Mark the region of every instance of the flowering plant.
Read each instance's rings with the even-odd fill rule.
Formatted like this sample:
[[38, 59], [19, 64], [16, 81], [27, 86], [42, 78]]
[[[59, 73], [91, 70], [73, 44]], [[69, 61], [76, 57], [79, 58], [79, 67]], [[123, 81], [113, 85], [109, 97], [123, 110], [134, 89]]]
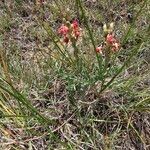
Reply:
[[63, 41], [66, 45], [67, 44], [70, 42], [76, 42], [78, 39], [81, 33], [80, 30], [79, 24], [77, 20], [75, 20], [71, 23], [70, 22], [66, 22], [66, 23], [61, 25], [58, 29], [58, 34], [59, 34], [63, 37]]
[[105, 35], [104, 45], [102, 47], [102, 45], [97, 47], [96, 49], [96, 53], [97, 52], [101, 54], [106, 53], [103, 51], [107, 48], [109, 52], [112, 51], [112, 52], [116, 52], [120, 49], [120, 45], [117, 39], [116, 38], [114, 33], [113, 32], [113, 26], [114, 26], [112, 22], [109, 26], [109, 29], [106, 25], [105, 23], [103, 27], [103, 28]]

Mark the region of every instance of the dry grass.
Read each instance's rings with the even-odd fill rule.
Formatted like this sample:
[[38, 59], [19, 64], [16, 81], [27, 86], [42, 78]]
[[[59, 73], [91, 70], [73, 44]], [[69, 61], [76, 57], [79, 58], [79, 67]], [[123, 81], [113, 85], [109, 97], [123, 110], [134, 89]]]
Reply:
[[[14, 0], [10, 1], [0, 2], [0, 81], [0, 149], [9, 150], [52, 150], [135, 150], [148, 150], [150, 146], [150, 81], [149, 48], [150, 44], [149, 35], [149, 22], [150, 9], [149, 0], [145, 1], [125, 1], [87, 0], [82, 2], [86, 18], [84, 18], [80, 7], [76, 6], [79, 1], [67, 0], [62, 1], [48, 0], [42, 5], [30, 0]], [[121, 49], [119, 53], [111, 58], [116, 58], [114, 62], [110, 60], [109, 72], [104, 80], [99, 78], [97, 62], [87, 25], [84, 19], [87, 19], [89, 27], [92, 32], [94, 41], [96, 46], [100, 44], [103, 40], [103, 23], [115, 22], [115, 32], [117, 37], [121, 43]], [[79, 19], [79, 22], [82, 29], [82, 39], [77, 44], [78, 49], [80, 50], [81, 64], [77, 66], [74, 62], [74, 56], [70, 55], [66, 57], [61, 54], [60, 50], [66, 54], [66, 50], [72, 51], [73, 47], [71, 45], [65, 48], [59, 42], [60, 37], [57, 34], [57, 29], [62, 23], [64, 17], [71, 21], [75, 18]], [[115, 77], [112, 83], [102, 91], [101, 90], [103, 81], [105, 86], [113, 77]], [[136, 54], [130, 59], [128, 59], [134, 49], [138, 49]], [[115, 76], [118, 71], [125, 63], [125, 66], [117, 76]], [[129, 31], [127, 36], [125, 37], [127, 31]]]

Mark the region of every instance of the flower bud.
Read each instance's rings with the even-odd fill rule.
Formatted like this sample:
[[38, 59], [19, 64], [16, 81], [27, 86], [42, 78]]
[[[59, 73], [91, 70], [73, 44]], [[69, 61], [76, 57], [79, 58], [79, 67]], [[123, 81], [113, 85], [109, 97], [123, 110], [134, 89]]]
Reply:
[[69, 41], [69, 38], [66, 36], [66, 38], [65, 36], [63, 40], [67, 45]]
[[109, 32], [112, 32], [114, 28], [114, 23], [112, 23], [114, 22], [110, 23], [109, 28]]
[[106, 34], [108, 30], [107, 28], [107, 25], [105, 23], [103, 26], [103, 30]]
[[102, 49], [103, 47], [102, 46], [98, 46], [96, 49], [96, 52], [102, 54]]

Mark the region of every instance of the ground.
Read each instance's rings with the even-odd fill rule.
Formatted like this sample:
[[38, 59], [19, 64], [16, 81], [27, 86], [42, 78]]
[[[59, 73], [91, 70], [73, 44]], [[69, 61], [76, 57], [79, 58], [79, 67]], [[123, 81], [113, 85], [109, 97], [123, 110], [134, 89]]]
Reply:
[[[150, 41], [149, 37], [150, 33], [149, 19], [150, 13], [150, 0], [115, 0], [111, 1], [101, 0], [14, 0], [0, 1], [0, 149], [9, 150], [81, 150], [146, 150], [150, 149]], [[68, 28], [67, 35], [60, 35], [58, 31], [62, 23]], [[74, 20], [77, 21], [78, 27], [72, 28]], [[102, 52], [95, 50], [102, 47]], [[113, 45], [117, 43], [120, 47], [118, 48]], [[112, 39], [107, 39], [110, 34]], [[113, 27], [112, 31], [109, 31], [112, 25]], [[75, 31], [79, 31], [79, 37]], [[106, 25], [107, 31], [104, 30]], [[110, 40], [113, 40], [112, 44]]]

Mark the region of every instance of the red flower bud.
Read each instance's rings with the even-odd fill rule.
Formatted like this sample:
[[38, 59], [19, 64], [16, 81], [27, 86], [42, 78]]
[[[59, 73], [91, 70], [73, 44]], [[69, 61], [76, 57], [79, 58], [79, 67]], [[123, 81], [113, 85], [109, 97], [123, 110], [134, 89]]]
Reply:
[[104, 47], [100, 46], [96, 48], [96, 52], [99, 53], [103, 54], [102, 53], [102, 48]]
[[109, 44], [114, 44], [112, 43], [116, 42], [116, 40], [112, 34], [108, 34], [106, 38], [106, 42]]
[[63, 40], [67, 45], [69, 41], [69, 39], [66, 35]]
[[66, 36], [66, 35], [69, 31], [69, 28], [67, 26], [63, 25], [60, 25], [62, 26], [58, 29], [58, 33], [61, 35]]
[[74, 30], [78, 30], [79, 26], [79, 24], [77, 20], [74, 20], [72, 24], [72, 26]]
[[78, 38], [80, 36], [80, 32], [79, 31], [75, 31], [75, 33], [74, 33], [76, 38]]

